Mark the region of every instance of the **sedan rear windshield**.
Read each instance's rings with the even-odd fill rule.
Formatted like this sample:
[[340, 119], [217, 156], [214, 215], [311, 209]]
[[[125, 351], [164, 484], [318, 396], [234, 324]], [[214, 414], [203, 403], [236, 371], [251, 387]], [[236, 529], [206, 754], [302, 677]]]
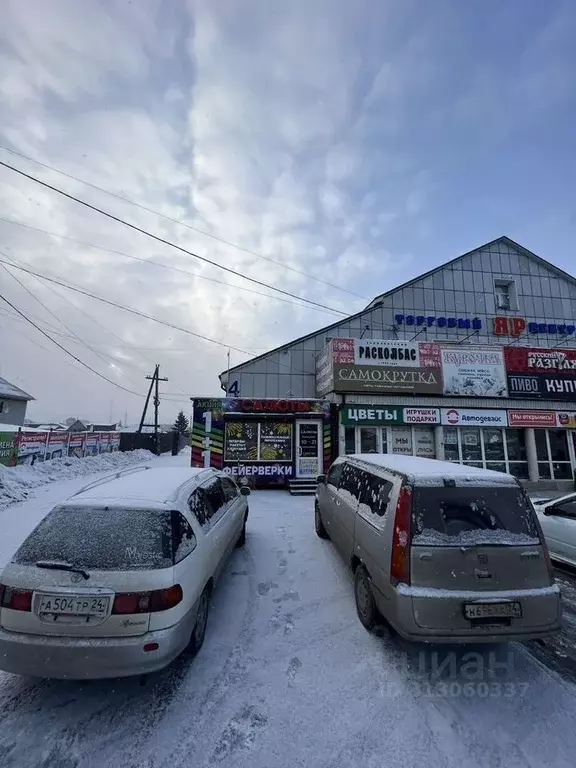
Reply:
[[63, 562], [83, 569], [124, 571], [169, 568], [173, 563], [171, 512], [167, 511], [110, 508], [106, 509], [60, 507], [53, 509], [24, 542], [15, 555], [13, 562], [32, 566], [39, 561], [50, 561]]
[[535, 516], [524, 493], [513, 487], [479, 487], [473, 488], [451, 487], [427, 487], [414, 490], [413, 521], [413, 544], [431, 546], [472, 546], [481, 544], [526, 546], [539, 543], [539, 532]]

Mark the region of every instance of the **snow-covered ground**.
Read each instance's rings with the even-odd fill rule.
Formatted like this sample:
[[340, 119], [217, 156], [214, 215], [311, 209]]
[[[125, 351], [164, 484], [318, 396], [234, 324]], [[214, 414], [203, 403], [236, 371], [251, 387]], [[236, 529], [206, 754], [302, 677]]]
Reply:
[[111, 472], [129, 467], [157, 457], [145, 449], [128, 452], [114, 452], [81, 458], [69, 457], [36, 463], [32, 466], [22, 465], [10, 468], [0, 465], [0, 510], [16, 502], [25, 500], [34, 495], [34, 489], [54, 483], [61, 483], [68, 480], [101, 472]]
[[[435, 768], [541, 767], [572, 768], [576, 751], [576, 689], [538, 662], [524, 646], [424, 649], [366, 633], [355, 615], [351, 575], [331, 543], [315, 537], [311, 498], [294, 498], [279, 490], [252, 494], [246, 549], [235, 551], [214, 594], [205, 645], [196, 660], [179, 661], [168, 670], [151, 676], [143, 688], [137, 680], [73, 683], [28, 680], [0, 673], [0, 765], [5, 768], [201, 768], [220, 765], [238, 768], [388, 768], [424, 766]], [[4, 532], [8, 521], [23, 534], [22, 520], [38, 519], [53, 503], [74, 491], [77, 480], [47, 489], [44, 496], [0, 513], [0, 530]], [[434, 663], [446, 662], [442, 674], [434, 675]], [[188, 457], [159, 459], [182, 464]]]

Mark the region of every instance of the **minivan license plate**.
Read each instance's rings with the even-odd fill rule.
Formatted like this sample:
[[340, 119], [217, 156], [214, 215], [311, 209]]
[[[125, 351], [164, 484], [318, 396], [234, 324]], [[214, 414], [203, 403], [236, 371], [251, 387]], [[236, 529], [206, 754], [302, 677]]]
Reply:
[[37, 611], [38, 615], [44, 615], [48, 614], [56, 616], [61, 615], [86, 616], [89, 617], [104, 618], [107, 614], [109, 609], [109, 597], [95, 596], [72, 596], [44, 594], [40, 596], [37, 606]]
[[470, 620], [488, 618], [521, 618], [522, 614], [521, 603], [517, 602], [487, 603], [481, 603], [465, 604], [464, 609], [465, 617]]

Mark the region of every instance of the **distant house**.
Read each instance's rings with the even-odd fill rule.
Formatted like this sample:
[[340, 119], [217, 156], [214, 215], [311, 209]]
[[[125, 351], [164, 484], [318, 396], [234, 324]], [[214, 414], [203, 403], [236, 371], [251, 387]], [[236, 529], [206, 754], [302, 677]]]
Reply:
[[25, 420], [25, 426], [32, 428], [39, 429], [45, 431], [66, 431], [66, 427], [60, 423], [54, 422], [40, 422], [28, 420]]
[[77, 419], [66, 428], [70, 432], [113, 432], [117, 431], [117, 424], [95, 424]]
[[0, 424], [8, 424], [18, 426], [23, 426], [28, 402], [34, 399], [33, 397], [6, 380], [0, 377]]

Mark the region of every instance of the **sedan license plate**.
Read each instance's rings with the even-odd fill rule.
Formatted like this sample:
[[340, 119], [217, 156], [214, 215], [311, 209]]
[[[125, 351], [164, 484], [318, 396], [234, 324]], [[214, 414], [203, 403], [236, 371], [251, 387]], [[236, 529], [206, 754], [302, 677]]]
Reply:
[[464, 605], [464, 609], [465, 617], [470, 620], [489, 618], [521, 618], [522, 614], [521, 603], [517, 602], [485, 603], [473, 603]]
[[39, 616], [45, 615], [58, 616], [71, 616], [103, 618], [108, 614], [110, 598], [101, 596], [58, 595], [42, 594], [37, 603], [36, 611]]

